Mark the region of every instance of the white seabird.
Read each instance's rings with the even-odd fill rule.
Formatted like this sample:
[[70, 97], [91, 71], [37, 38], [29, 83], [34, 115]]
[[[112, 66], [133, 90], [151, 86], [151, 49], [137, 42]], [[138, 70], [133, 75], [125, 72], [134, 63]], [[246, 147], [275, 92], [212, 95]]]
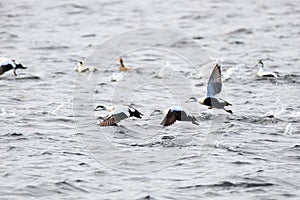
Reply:
[[122, 120], [126, 119], [130, 117], [143, 118], [140, 116], [144, 115], [137, 110], [131, 107], [121, 106], [116, 107], [114, 106], [106, 106], [100, 105], [96, 107], [95, 111], [105, 110], [109, 111], [109, 114], [103, 118], [103, 121], [98, 124], [101, 126], [115, 126]]
[[22, 64], [17, 61], [14, 60], [14, 59], [2, 58], [4, 57], [0, 58], [0, 75], [1, 75], [8, 71], [12, 69], [14, 70], [13, 72], [15, 76], [17, 76], [16, 71], [18, 69], [25, 69], [27, 68], [22, 65]]
[[162, 113], [165, 115], [165, 116], [161, 123], [160, 124], [164, 126], [168, 126], [171, 125], [177, 121], [191, 121], [193, 124], [198, 125], [200, 124], [196, 123], [199, 121], [194, 116], [189, 114], [184, 110], [180, 107], [176, 107], [174, 106], [166, 110], [154, 110], [152, 114], [150, 115], [152, 115], [157, 112]]
[[205, 105], [209, 107], [209, 109], [215, 108], [219, 109], [223, 109], [227, 112], [232, 114], [233, 112], [230, 110], [225, 109], [225, 106], [231, 106], [232, 104], [220, 98], [217, 98], [216, 95], [220, 93], [222, 88], [221, 71], [220, 65], [216, 64], [208, 82], [207, 88], [207, 92], [205, 97], [202, 97], [197, 99], [196, 97], [192, 97], [187, 100], [186, 103], [191, 102], [197, 102], [203, 105]]
[[259, 67], [259, 71], [257, 73], [258, 76], [261, 77], [271, 77], [278, 78], [278, 74], [276, 72], [266, 71], [264, 68], [264, 62], [263, 64], [262, 60], [259, 60], [258, 64], [256, 64], [256, 67]]
[[85, 66], [82, 61], [79, 61], [77, 65], [78, 66], [74, 68], [74, 70], [80, 73], [87, 72], [87, 71], [91, 72], [95, 72], [97, 69], [91, 66]]

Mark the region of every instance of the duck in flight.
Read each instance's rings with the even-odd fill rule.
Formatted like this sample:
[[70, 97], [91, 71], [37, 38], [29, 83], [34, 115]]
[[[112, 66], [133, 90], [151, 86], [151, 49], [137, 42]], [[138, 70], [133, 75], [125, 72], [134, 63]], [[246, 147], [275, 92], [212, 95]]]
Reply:
[[189, 121], [196, 125], [199, 125], [197, 120], [196, 117], [193, 116], [189, 114], [184, 110], [180, 107], [176, 107], [174, 106], [166, 110], [154, 110], [152, 114], [150, 115], [152, 115], [155, 113], [163, 113], [165, 116], [161, 123], [159, 123], [163, 126], [169, 126], [176, 122], [177, 121]]
[[17, 61], [16, 61], [13, 59], [4, 58], [0, 58], [0, 75], [1, 75], [8, 71], [12, 69], [14, 70], [13, 72], [15, 76], [17, 76], [16, 71], [18, 69], [25, 69], [27, 68], [22, 65], [22, 64]]
[[264, 68], [264, 62], [263, 64], [262, 60], [259, 60], [258, 64], [256, 64], [256, 67], [259, 67], [259, 70], [257, 74], [259, 77], [271, 77], [278, 78], [278, 74], [276, 72], [266, 71]]
[[132, 107], [120, 106], [117, 107], [113, 106], [107, 106], [99, 105], [95, 108], [95, 111], [107, 110], [110, 113], [102, 119], [104, 120], [98, 124], [101, 126], [115, 126], [121, 121], [130, 117], [142, 118], [142, 114], [137, 110]]
[[123, 58], [122, 60], [121, 56], [118, 60], [120, 67], [119, 66], [119, 71], [127, 71], [131, 69], [131, 68], [125, 66], [123, 62]]
[[209, 107], [209, 109], [215, 108], [218, 109], [222, 109], [229, 113], [233, 114], [232, 110], [229, 110], [224, 107], [227, 106], [231, 106], [232, 104], [220, 98], [217, 98], [216, 95], [217, 95], [221, 92], [222, 86], [221, 73], [221, 69], [220, 65], [216, 64], [211, 75], [207, 85], [207, 92], [205, 97], [202, 97], [197, 99], [196, 97], [192, 97], [187, 100], [186, 103], [193, 102], [197, 102], [203, 105], [205, 105]]
[[91, 66], [85, 66], [82, 61], [79, 61], [77, 65], [78, 66], [74, 68], [74, 70], [80, 73], [83, 73], [88, 71], [91, 72], [95, 72], [97, 69]]

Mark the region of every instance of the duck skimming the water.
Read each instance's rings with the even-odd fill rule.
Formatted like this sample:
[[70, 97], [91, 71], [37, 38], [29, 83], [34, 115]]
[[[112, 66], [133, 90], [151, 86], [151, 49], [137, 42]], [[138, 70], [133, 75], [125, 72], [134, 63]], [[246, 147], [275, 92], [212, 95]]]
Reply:
[[18, 69], [25, 69], [27, 68], [22, 65], [22, 64], [18, 62], [13, 59], [12, 60], [7, 58], [0, 58], [0, 75], [1, 75], [8, 71], [12, 69], [14, 70], [13, 72], [15, 76], [17, 76], [16, 71]]
[[100, 105], [96, 107], [95, 111], [105, 110], [109, 111], [109, 114], [103, 118], [103, 121], [98, 124], [101, 126], [115, 126], [122, 120], [126, 119], [130, 117], [142, 118], [142, 114], [137, 110], [131, 107], [121, 106], [117, 107], [111, 106], [106, 106]]
[[231, 106], [232, 104], [220, 98], [214, 97], [221, 92], [222, 86], [221, 73], [221, 69], [220, 65], [216, 64], [208, 82], [207, 88], [207, 92], [206, 97], [202, 97], [197, 99], [196, 97], [192, 97], [187, 100], [186, 103], [191, 102], [197, 102], [203, 105], [205, 105], [209, 107], [209, 109], [215, 108], [219, 109], [223, 109], [227, 112], [232, 114], [234, 113], [230, 110], [225, 109], [225, 106]]
[[263, 64], [262, 60], [259, 60], [258, 64], [256, 64], [256, 67], [259, 67], [259, 70], [257, 74], [259, 77], [271, 77], [278, 78], [278, 74], [274, 72], [268, 71], [267, 72], [264, 68], [264, 62]]
[[171, 125], [177, 121], [191, 121], [193, 124], [198, 125], [199, 125], [197, 119], [193, 116], [189, 114], [185, 111], [182, 108], [174, 106], [167, 110], [154, 110], [152, 114], [150, 115], [152, 115], [157, 112], [162, 113], [165, 115], [165, 116], [161, 123], [160, 124], [164, 126], [168, 126]]

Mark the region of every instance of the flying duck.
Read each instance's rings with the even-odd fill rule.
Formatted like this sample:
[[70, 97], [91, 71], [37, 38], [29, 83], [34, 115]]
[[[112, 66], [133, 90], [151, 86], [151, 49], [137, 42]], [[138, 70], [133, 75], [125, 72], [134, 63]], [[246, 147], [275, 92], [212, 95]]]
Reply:
[[84, 66], [83, 62], [81, 61], [79, 61], [77, 65], [78, 66], [74, 68], [74, 70], [80, 73], [87, 72], [87, 71], [92, 72], [96, 71], [97, 69], [91, 66]]
[[197, 102], [203, 105], [205, 105], [209, 107], [209, 109], [215, 108], [219, 109], [223, 109], [227, 112], [232, 114], [234, 113], [230, 110], [225, 109], [225, 106], [231, 106], [232, 104], [220, 98], [214, 97], [221, 92], [222, 86], [221, 73], [221, 69], [220, 65], [216, 64], [208, 82], [207, 88], [207, 92], [205, 97], [198, 98], [192, 97], [187, 100], [186, 103], [191, 102]]
[[98, 111], [105, 110], [109, 111], [109, 114], [103, 118], [103, 121], [98, 124], [101, 126], [115, 126], [122, 120], [126, 119], [130, 117], [143, 118], [140, 116], [144, 115], [137, 110], [131, 107], [121, 106], [117, 107], [111, 106], [106, 106], [100, 105], [96, 107], [95, 111]]
[[18, 69], [26, 69], [26, 67], [25, 67], [17, 61], [16, 62], [13, 58], [12, 60], [7, 58], [0, 58], [0, 75], [1, 75], [8, 71], [12, 69], [14, 69], [13, 73], [14, 73], [15, 76], [17, 76], [16, 71]]
[[119, 66], [119, 71], [127, 71], [131, 69], [132, 68], [125, 67], [124, 62], [123, 64], [123, 59], [120, 57], [118, 60], [120, 67]]
[[274, 72], [266, 71], [264, 68], [264, 62], [263, 64], [262, 60], [259, 60], [258, 64], [256, 64], [256, 67], [259, 67], [259, 70], [257, 74], [259, 77], [271, 77], [278, 78], [278, 74]]
[[162, 113], [165, 115], [165, 116], [161, 123], [159, 123], [163, 126], [168, 126], [172, 125], [176, 121], [191, 121], [193, 124], [198, 125], [199, 125], [197, 119], [193, 116], [189, 114], [184, 110], [180, 107], [176, 107], [174, 106], [166, 110], [154, 110], [152, 114], [150, 115], [152, 115], [157, 112]]

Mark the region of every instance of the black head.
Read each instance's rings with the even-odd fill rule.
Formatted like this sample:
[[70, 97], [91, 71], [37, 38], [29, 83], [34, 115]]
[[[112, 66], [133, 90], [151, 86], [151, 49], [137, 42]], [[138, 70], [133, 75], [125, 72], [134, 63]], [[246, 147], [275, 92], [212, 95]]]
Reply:
[[264, 68], [264, 64], [262, 60], [260, 59], [256, 65], [255, 66], [257, 67]]
[[80, 63], [78, 64], [83, 65], [83, 62], [81, 61], [78, 62]]
[[95, 111], [105, 110], [105, 106], [101, 105], [99, 105], [95, 108], [94, 112]]
[[21, 64], [16, 64], [16, 69], [26, 69], [28, 67], [25, 67]]
[[196, 102], [197, 102], [197, 98], [195, 97], [191, 97], [187, 100], [186, 101], [185, 103]]
[[13, 72], [16, 77], [17, 75], [16, 70], [19, 69], [26, 69], [26, 67], [25, 67], [20, 63], [14, 60], [12, 60], [15, 65], [14, 70]]
[[139, 111], [138, 112], [135, 108], [133, 112], [131, 109], [128, 109], [130, 114], [130, 118], [132, 116], [138, 118], [142, 118], [143, 114], [142, 115]]
[[16, 61], [14, 59], [12, 60], [16, 66], [15, 69], [25, 69], [28, 67], [25, 67], [20, 63]]
[[150, 115], [151, 116], [152, 116], [157, 113], [162, 113], [162, 110], [157, 109], [153, 111]]

